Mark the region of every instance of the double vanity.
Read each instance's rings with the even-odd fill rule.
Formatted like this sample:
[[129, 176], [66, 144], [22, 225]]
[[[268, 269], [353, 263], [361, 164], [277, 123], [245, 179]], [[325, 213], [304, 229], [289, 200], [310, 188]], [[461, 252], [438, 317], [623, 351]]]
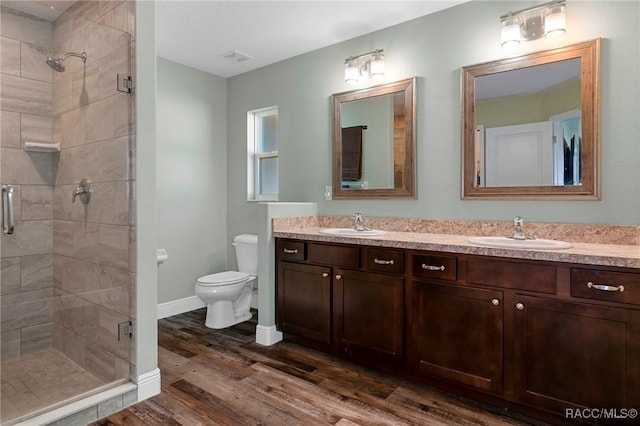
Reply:
[[[640, 409], [640, 226], [529, 224], [525, 234], [521, 217], [515, 223], [400, 219], [374, 219], [365, 226], [361, 215], [355, 214], [355, 227], [352, 218], [311, 217], [273, 219], [273, 234], [276, 239], [276, 325], [287, 339], [352, 360], [552, 423], [565, 423], [575, 410], [594, 409], [625, 410]], [[461, 68], [462, 200], [600, 200], [600, 38], [560, 48]], [[333, 198], [338, 200], [416, 198], [417, 77], [392, 83], [333, 95]], [[383, 166], [369, 160], [363, 147], [372, 151], [389, 153]], [[533, 90], [530, 81], [548, 81], [550, 85]], [[384, 104], [380, 114], [368, 113], [378, 101]], [[513, 84], [514, 92], [493, 91]], [[372, 149], [381, 140], [384, 150]]]
[[455, 228], [457, 233], [432, 233], [406, 221], [400, 227], [389, 226], [394, 220], [383, 220], [375, 229], [391, 229], [379, 235], [340, 236], [338, 231], [326, 232], [325, 228], [347, 228], [340, 223], [328, 227], [313, 218], [295, 226], [291, 220], [273, 221], [276, 240], [276, 322], [286, 338], [350, 360], [424, 382], [455, 393], [554, 423], [564, 423], [567, 410], [590, 408], [630, 409], [640, 407], [640, 247], [633, 241], [638, 227], [619, 227], [630, 244], [586, 244], [574, 239], [571, 248], [550, 250], [490, 248], [471, 243], [458, 224], [445, 223], [444, 228]]

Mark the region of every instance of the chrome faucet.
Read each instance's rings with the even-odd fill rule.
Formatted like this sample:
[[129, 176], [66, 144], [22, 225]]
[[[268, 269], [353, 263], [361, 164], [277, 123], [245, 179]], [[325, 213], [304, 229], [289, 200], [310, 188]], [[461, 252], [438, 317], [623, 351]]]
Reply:
[[514, 219], [514, 232], [512, 238], [516, 240], [525, 240], [528, 238], [527, 237], [524, 232], [523, 228], [524, 224], [524, 220], [521, 216], [516, 216]]
[[355, 213], [353, 214], [354, 220], [354, 229], [357, 231], [366, 231], [371, 229], [367, 228], [364, 224], [364, 218], [362, 214], [363, 213]]

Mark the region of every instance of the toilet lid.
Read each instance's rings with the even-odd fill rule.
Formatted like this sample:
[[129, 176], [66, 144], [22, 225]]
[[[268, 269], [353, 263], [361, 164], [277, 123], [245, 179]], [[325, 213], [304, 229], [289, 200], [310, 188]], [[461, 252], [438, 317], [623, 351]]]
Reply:
[[249, 274], [241, 272], [233, 271], [226, 271], [224, 272], [216, 273], [208, 275], [201, 277], [197, 280], [198, 284], [202, 285], [217, 286], [234, 284], [239, 282], [246, 281], [250, 276]]

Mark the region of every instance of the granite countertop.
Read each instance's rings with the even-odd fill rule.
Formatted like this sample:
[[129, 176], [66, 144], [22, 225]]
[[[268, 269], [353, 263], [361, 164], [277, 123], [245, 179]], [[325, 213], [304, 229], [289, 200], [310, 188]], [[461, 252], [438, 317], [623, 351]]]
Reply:
[[488, 248], [472, 244], [468, 242], [469, 235], [445, 234], [417, 232], [387, 231], [385, 235], [366, 237], [346, 237], [322, 234], [318, 231], [326, 226], [290, 227], [285, 222], [279, 226], [274, 226], [273, 237], [314, 241], [409, 249], [424, 250], [511, 258], [573, 263], [633, 268], [640, 268], [640, 245], [597, 243], [586, 243], [572, 241], [573, 247], [568, 249], [550, 250], [517, 249], [503, 248]]

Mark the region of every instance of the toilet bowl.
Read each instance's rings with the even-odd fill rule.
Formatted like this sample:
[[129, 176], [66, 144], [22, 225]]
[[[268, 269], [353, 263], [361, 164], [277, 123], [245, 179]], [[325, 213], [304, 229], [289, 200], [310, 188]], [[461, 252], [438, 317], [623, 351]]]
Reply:
[[235, 236], [233, 244], [236, 252], [239, 271], [228, 271], [211, 274], [198, 278], [195, 287], [195, 293], [207, 306], [207, 313], [205, 323], [207, 327], [215, 329], [225, 328], [246, 321], [252, 317], [250, 310], [253, 290], [257, 283], [257, 236], [246, 234]]

